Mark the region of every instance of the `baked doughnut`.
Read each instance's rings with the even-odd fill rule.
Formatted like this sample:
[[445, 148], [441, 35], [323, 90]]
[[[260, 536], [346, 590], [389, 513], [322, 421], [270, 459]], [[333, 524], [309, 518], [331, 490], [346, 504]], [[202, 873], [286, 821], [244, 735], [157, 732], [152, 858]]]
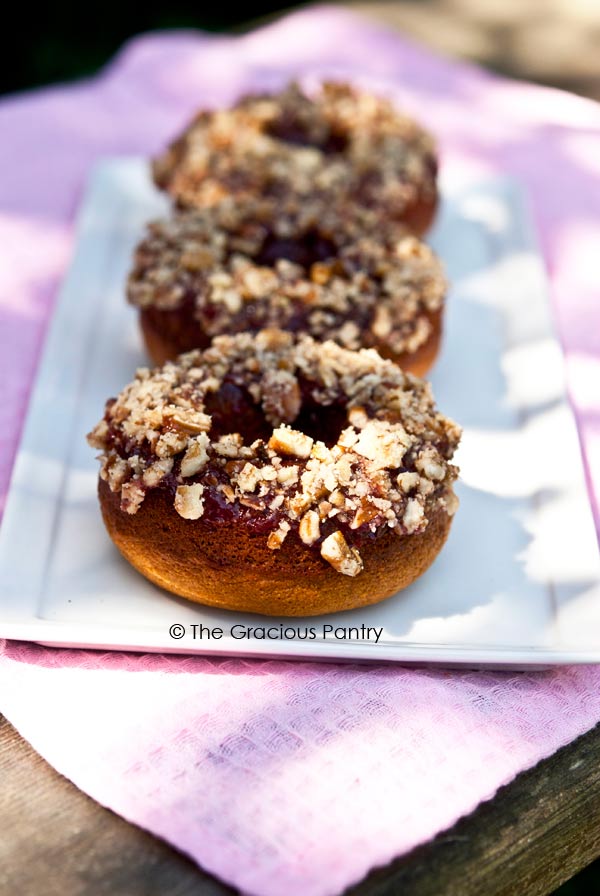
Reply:
[[108, 400], [104, 417], [87, 438], [101, 453], [99, 496], [106, 529], [121, 552], [145, 577], [172, 592], [192, 600], [229, 609], [278, 616], [317, 615], [375, 603], [410, 584], [430, 566], [445, 541], [457, 503], [452, 487], [458, 471], [449, 461], [461, 436], [459, 428], [436, 410], [429, 386], [371, 350], [349, 351], [330, 341], [323, 344], [278, 330], [218, 337], [207, 350], [191, 352], [153, 371], [143, 368], [117, 398]]
[[437, 203], [437, 162], [433, 138], [414, 121], [398, 112], [390, 101], [344, 83], [323, 83], [315, 94], [309, 96], [294, 82], [279, 93], [244, 96], [231, 109], [201, 110], [178, 138], [152, 163], [156, 185], [170, 193], [181, 206], [211, 206], [230, 195], [239, 200], [258, 196], [267, 197], [275, 209], [290, 195], [308, 197], [312, 194], [330, 201], [343, 197], [353, 204], [377, 209], [382, 217], [403, 220], [416, 234], [423, 234], [432, 223]]
[[429, 248], [401, 225], [382, 222], [371, 211], [357, 210], [352, 214], [342, 206], [329, 207], [321, 201], [304, 206], [292, 201], [274, 215], [268, 203], [251, 199], [240, 205], [230, 200], [210, 209], [183, 211], [151, 224], [146, 236], [137, 249], [127, 291], [129, 301], [140, 309], [140, 322], [148, 352], [156, 365], [194, 348], [206, 348], [213, 336], [275, 327], [308, 334], [321, 341], [332, 339], [347, 348], [373, 347], [416, 375], [424, 375], [434, 360], [440, 343], [442, 308], [446, 286], [440, 262]]

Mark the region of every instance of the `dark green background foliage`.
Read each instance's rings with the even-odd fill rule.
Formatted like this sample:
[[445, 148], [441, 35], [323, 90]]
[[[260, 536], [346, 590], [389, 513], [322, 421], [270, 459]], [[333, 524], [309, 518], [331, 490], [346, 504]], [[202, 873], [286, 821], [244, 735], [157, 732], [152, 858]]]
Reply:
[[176, 28], [199, 28], [210, 31], [232, 30], [283, 8], [286, 4], [279, 2], [260, 2], [228, 4], [223, 2], [186, 2], [182, 0], [144, 0], [135, 3], [130, 0], [79, 1], [58, 0], [32, 4], [16, 0], [10, 7], [10, 26], [6, 17], [0, 59], [0, 92], [14, 91], [50, 82], [68, 80], [92, 73], [105, 63], [130, 36], [146, 31]]

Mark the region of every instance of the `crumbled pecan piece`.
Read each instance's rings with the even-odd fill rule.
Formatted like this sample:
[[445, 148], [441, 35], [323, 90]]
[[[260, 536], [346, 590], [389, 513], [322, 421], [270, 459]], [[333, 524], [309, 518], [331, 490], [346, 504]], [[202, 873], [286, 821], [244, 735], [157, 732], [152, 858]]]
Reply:
[[293, 485], [298, 481], [299, 475], [299, 467], [296, 465], [288, 465], [284, 466], [281, 466], [277, 472], [277, 478], [280, 483], [285, 486], [289, 486]]
[[370, 522], [380, 514], [380, 509], [372, 503], [365, 499], [361, 499], [361, 502], [350, 525], [351, 529], [356, 529]]
[[127, 462], [119, 457], [113, 458], [102, 467], [101, 473], [101, 477], [107, 481], [112, 492], [119, 490], [130, 474], [130, 468]]
[[419, 486], [420, 480], [419, 474], [414, 472], [404, 472], [399, 474], [396, 478], [397, 483], [401, 490], [406, 493]]
[[242, 442], [241, 436], [237, 433], [233, 433], [221, 437], [213, 446], [215, 453], [222, 456], [234, 458], [238, 456]]
[[206, 246], [202, 245], [198, 245], [184, 250], [180, 258], [180, 263], [184, 269], [195, 272], [208, 269], [215, 264], [216, 258], [213, 252]]
[[407, 448], [410, 444], [410, 440], [407, 434], [399, 424], [392, 428], [389, 424], [378, 420], [370, 420], [363, 428], [354, 449], [358, 453], [372, 461], [377, 468], [387, 469], [400, 467]]
[[316, 262], [311, 265], [310, 272], [311, 281], [321, 285], [328, 283], [332, 275], [332, 265], [320, 262]]
[[239, 474], [237, 478], [237, 484], [241, 491], [246, 492], [253, 492], [261, 478], [261, 472], [257, 467], [250, 463], [246, 463], [244, 467]]
[[121, 489], [121, 509], [130, 514], [135, 514], [144, 499], [145, 492], [138, 479], [132, 479], [124, 484]]
[[443, 480], [445, 475], [445, 470], [438, 452], [432, 447], [425, 447], [420, 453], [414, 465], [430, 480]]
[[423, 507], [419, 501], [411, 497], [407, 503], [405, 512], [403, 518], [403, 524], [406, 530], [409, 534], [417, 530], [424, 521], [424, 512]]
[[194, 520], [199, 519], [202, 515], [204, 510], [203, 487], [202, 483], [194, 483], [189, 485], [180, 485], [176, 490], [174, 505], [175, 509], [180, 516], [188, 520]]
[[348, 545], [342, 533], [338, 530], [327, 537], [323, 542], [321, 546], [321, 554], [326, 561], [338, 572], [351, 577], [357, 576], [363, 570], [363, 563], [358, 550]]
[[211, 417], [207, 414], [191, 410], [183, 409], [181, 410], [169, 414], [166, 410], [165, 414], [170, 425], [187, 434], [197, 434], [209, 431], [211, 426]]
[[167, 458], [165, 459], [159, 460], [145, 469], [142, 477], [144, 484], [149, 487], [155, 487], [170, 473], [173, 467], [173, 458]]
[[455, 493], [451, 490], [448, 490], [442, 497], [442, 501], [446, 511], [449, 516], [453, 516], [456, 512], [458, 508], [459, 504], [459, 500]]
[[193, 476], [197, 473], [204, 467], [208, 460], [208, 454], [207, 449], [209, 445], [209, 438], [206, 433], [202, 433], [189, 443], [185, 454], [181, 462], [181, 475], [185, 478]]
[[269, 549], [274, 550], [280, 549], [291, 527], [289, 523], [285, 521], [280, 521], [278, 528], [270, 533], [267, 540], [267, 545]]
[[292, 423], [300, 412], [302, 401], [301, 393], [296, 376], [285, 370], [270, 370], [265, 373], [262, 383], [262, 406], [267, 420], [276, 425], [280, 423]]
[[310, 545], [314, 543], [320, 536], [320, 522], [318, 513], [313, 510], [309, 510], [301, 519], [299, 527], [299, 534], [301, 539], [305, 544]]
[[310, 455], [313, 444], [313, 439], [300, 431], [292, 429], [284, 425], [275, 429], [268, 443], [269, 448], [283, 455], [292, 455], [301, 458], [306, 458]]

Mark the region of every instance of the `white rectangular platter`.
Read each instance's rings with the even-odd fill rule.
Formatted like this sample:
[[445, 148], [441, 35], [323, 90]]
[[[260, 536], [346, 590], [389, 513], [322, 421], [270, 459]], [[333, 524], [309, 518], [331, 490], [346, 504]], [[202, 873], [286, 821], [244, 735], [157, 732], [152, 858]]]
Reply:
[[[152, 187], [145, 162], [136, 158], [104, 161], [94, 172], [81, 212], [75, 256], [60, 295], [42, 359], [15, 468], [0, 537], [0, 636], [64, 646], [292, 658], [390, 661], [521, 668], [600, 661], [600, 564], [574, 421], [565, 397], [561, 353], [550, 324], [545, 276], [521, 192], [512, 182], [496, 180], [453, 196], [446, 191], [432, 241], [445, 263], [451, 281], [442, 354], [431, 376], [439, 407], [465, 427], [457, 461], [463, 473], [458, 488], [461, 503], [446, 547], [431, 569], [407, 590], [378, 605], [325, 618], [301, 620], [269, 620], [205, 608], [171, 596], [146, 581], [124, 562], [105, 534], [96, 499], [97, 462], [84, 437], [101, 415], [106, 398], [118, 393], [144, 359], [135, 311], [124, 302], [124, 284], [134, 246], [147, 220], [165, 212], [165, 200]], [[300, 633], [313, 626], [315, 636], [307, 639], [279, 629], [280, 621]]]

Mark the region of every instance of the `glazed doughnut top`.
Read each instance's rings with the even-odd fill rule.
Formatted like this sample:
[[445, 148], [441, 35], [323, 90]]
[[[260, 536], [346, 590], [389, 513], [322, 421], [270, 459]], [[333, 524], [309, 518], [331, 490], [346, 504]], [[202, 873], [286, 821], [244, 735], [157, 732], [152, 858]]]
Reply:
[[454, 513], [457, 502], [451, 487], [458, 470], [449, 462], [461, 436], [459, 427], [436, 410], [429, 384], [404, 372], [372, 350], [348, 351], [331, 341], [321, 344], [306, 335], [297, 337], [278, 329], [216, 338], [208, 350], [191, 352], [155, 371], [139, 369], [135, 379], [118, 397], [107, 402], [105, 415], [87, 438], [101, 453], [101, 476], [121, 498], [121, 511], [132, 514], [143, 511], [144, 496], [150, 489], [168, 489], [176, 512], [187, 520], [245, 525], [265, 538], [270, 549], [277, 550], [290, 535], [321, 554], [339, 573], [354, 576], [362, 570], [361, 545], [391, 528], [401, 536], [423, 531], [436, 512]]
[[350, 196], [364, 206], [384, 204], [398, 213], [419, 198], [435, 200], [437, 167], [433, 138], [411, 119], [400, 114], [388, 100], [344, 83], [325, 83], [310, 97], [297, 84], [293, 83], [277, 94], [244, 96], [230, 109], [201, 111], [184, 132], [153, 164], [153, 173], [157, 185], [173, 194], [182, 206], [211, 206], [227, 196], [268, 196], [277, 204], [288, 195]]
[[441, 308], [446, 286], [441, 264], [430, 248], [398, 224], [387, 222], [370, 210], [347, 207], [347, 203], [305, 202], [291, 199], [274, 213], [263, 200], [223, 201], [213, 208], [185, 211], [151, 224], [146, 237], [136, 249], [134, 265], [128, 281], [128, 300], [137, 307], [169, 311], [186, 307], [208, 336], [274, 327], [295, 331], [304, 330], [319, 340], [333, 339], [347, 348], [382, 347], [394, 354], [412, 352], [426, 342], [432, 330], [431, 315]]

